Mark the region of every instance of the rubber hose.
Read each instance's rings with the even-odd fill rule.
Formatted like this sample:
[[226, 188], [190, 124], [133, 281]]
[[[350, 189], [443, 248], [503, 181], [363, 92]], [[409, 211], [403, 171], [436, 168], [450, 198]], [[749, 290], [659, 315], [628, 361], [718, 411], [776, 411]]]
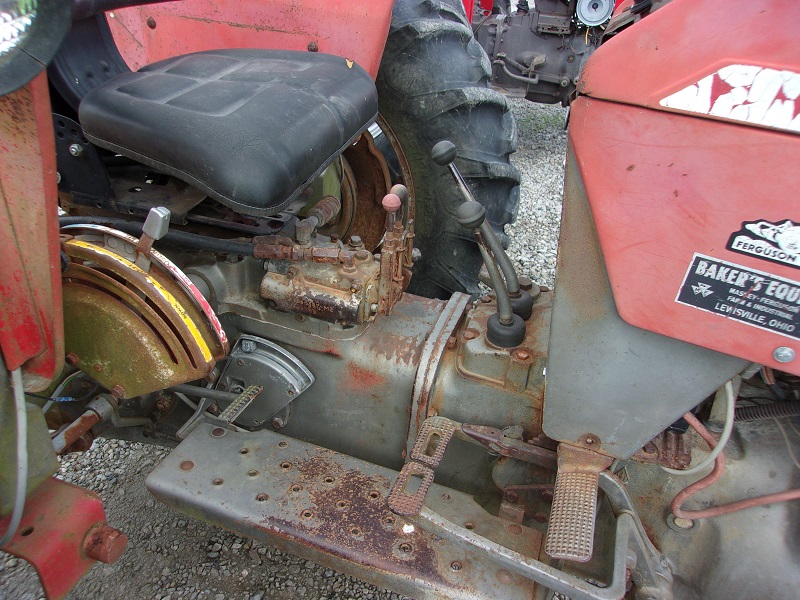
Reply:
[[800, 401], [785, 402], [755, 406], [750, 406], [736, 409], [735, 421], [740, 422], [747, 422], [767, 419], [791, 417], [796, 417], [800, 416]]
[[[253, 243], [231, 241], [174, 230], [169, 230], [162, 240], [175, 245], [200, 250], [204, 250], [222, 254], [230, 254], [246, 256], [252, 256], [254, 247]], [[92, 224], [107, 226], [137, 237], [141, 236], [143, 223], [110, 217], [86, 216], [67, 216], [59, 218], [59, 226]]]

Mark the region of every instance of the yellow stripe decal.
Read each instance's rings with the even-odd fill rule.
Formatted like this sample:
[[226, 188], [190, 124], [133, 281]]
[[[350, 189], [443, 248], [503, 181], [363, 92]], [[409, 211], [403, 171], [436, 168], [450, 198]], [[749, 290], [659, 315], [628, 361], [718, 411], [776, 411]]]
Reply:
[[204, 359], [208, 362], [212, 362], [212, 355], [208, 346], [194, 322], [188, 315], [183, 307], [172, 294], [146, 272], [130, 261], [106, 249], [93, 244], [78, 240], [72, 240], [67, 241], [67, 245], [73, 245], [90, 251], [99, 253], [108, 257], [125, 267], [144, 275], [157, 291], [175, 311], [187, 327], [201, 351]]

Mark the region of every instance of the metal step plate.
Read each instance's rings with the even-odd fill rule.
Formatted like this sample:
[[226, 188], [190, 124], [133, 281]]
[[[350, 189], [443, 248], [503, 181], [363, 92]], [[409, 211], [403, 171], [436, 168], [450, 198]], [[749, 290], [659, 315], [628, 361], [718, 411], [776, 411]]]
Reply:
[[[147, 478], [147, 488], [160, 500], [182, 512], [299, 555], [373, 583], [419, 599], [429, 598], [528, 599], [536, 596], [536, 584], [488, 561], [485, 555], [440, 538], [390, 510], [386, 500], [398, 472], [265, 430], [254, 432], [234, 432], [202, 422]], [[426, 505], [446, 518], [528, 556], [538, 557], [542, 543], [540, 532], [492, 516], [467, 495], [433, 483], [428, 492]]]

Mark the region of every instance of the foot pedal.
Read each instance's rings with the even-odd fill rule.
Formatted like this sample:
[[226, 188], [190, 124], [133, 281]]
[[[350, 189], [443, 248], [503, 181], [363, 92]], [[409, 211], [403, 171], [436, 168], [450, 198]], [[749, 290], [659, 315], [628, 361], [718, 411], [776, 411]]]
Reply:
[[558, 448], [558, 468], [545, 548], [546, 554], [553, 558], [585, 562], [592, 558], [597, 498], [599, 484], [599, 474], [611, 464], [612, 458], [590, 451], [561, 443]]
[[229, 424], [234, 422], [250, 405], [263, 390], [262, 386], [253, 385], [247, 387], [235, 400], [222, 411], [218, 418]]
[[395, 513], [402, 516], [414, 516], [420, 513], [427, 493], [434, 479], [434, 472], [430, 468], [415, 462], [409, 462], [404, 465], [395, 482], [388, 497], [388, 507]]
[[420, 514], [427, 493], [434, 479], [434, 469], [438, 467], [458, 424], [446, 418], [437, 416], [428, 418], [423, 422], [410, 454], [411, 461], [404, 465], [393, 486], [388, 498], [388, 504], [390, 509], [397, 514], [403, 516], [411, 516]]
[[411, 451], [411, 460], [422, 463], [433, 469], [437, 468], [455, 431], [455, 425], [453, 421], [443, 417], [430, 417], [424, 421]]

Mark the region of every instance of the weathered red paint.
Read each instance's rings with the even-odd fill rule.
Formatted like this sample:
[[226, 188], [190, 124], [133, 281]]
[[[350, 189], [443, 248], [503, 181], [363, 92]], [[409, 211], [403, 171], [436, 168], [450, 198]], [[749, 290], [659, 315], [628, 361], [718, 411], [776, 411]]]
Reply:
[[26, 86], [0, 99], [0, 257], [0, 347], [7, 369], [12, 370], [22, 367], [26, 389], [33, 391], [44, 389], [63, 365], [63, 331], [57, 210], [57, 192], [54, 136], [46, 75], [43, 73]]
[[800, 280], [799, 269], [726, 250], [727, 239], [747, 221], [799, 220], [791, 202], [800, 156], [800, 136], [747, 123], [723, 122], [707, 115], [670, 112], [659, 105], [660, 100], [731, 64], [760, 66], [800, 73], [800, 56], [795, 50], [796, 24], [800, 18], [800, 3], [778, 0], [768, 5], [745, 3], [733, 11], [724, 0], [699, 3], [676, 0], [629, 27], [600, 47], [588, 62], [578, 88], [584, 94], [571, 105], [570, 140], [587, 193], [618, 310], [625, 321], [638, 327], [800, 375], [799, 361], [781, 365], [772, 358], [775, 347], [788, 346], [800, 353], [798, 340], [675, 302], [676, 297], [695, 252], [795, 281]]
[[791, 134], [714, 121], [581, 97], [572, 104], [570, 138], [590, 203], [618, 311], [626, 323], [800, 375], [800, 365], [776, 363], [771, 354], [777, 346], [790, 346], [800, 353], [800, 345], [794, 339], [674, 302], [695, 252], [793, 280], [800, 279], [798, 269], [725, 250], [729, 236], [740, 229], [744, 221], [762, 219], [778, 222], [797, 216], [790, 202], [795, 186], [796, 168], [800, 163], [800, 138]]
[[793, 0], [775, 0], [769, 3], [749, 2], [738, 3], [733, 11], [729, 0], [673, 0], [601, 45], [584, 68], [578, 87], [579, 92], [596, 98], [665, 110], [658, 104], [662, 99], [692, 84], [726, 66], [738, 64], [758, 66], [800, 73], [800, 54], [796, 49], [797, 25], [800, 21], [800, 3]]
[[[50, 600], [63, 598], [96, 561], [86, 553], [114, 562], [124, 550], [127, 538], [116, 530], [107, 526], [102, 503], [95, 493], [52, 477], [43, 483], [28, 499], [20, 525], [14, 538], [2, 550], [31, 563], [39, 575], [46, 597]], [[10, 520], [10, 516], [0, 520], [0, 530], [4, 531]]]
[[236, 0], [187, 0], [181, 2], [157, 4], [111, 12], [107, 15], [117, 46], [132, 69], [170, 57], [198, 51], [225, 48], [270, 48], [307, 51], [312, 47], [317, 51], [342, 56], [352, 60], [376, 77], [389, 29], [393, 0], [374, 0], [356, 3], [346, 0], [278, 0], [247, 2]]

